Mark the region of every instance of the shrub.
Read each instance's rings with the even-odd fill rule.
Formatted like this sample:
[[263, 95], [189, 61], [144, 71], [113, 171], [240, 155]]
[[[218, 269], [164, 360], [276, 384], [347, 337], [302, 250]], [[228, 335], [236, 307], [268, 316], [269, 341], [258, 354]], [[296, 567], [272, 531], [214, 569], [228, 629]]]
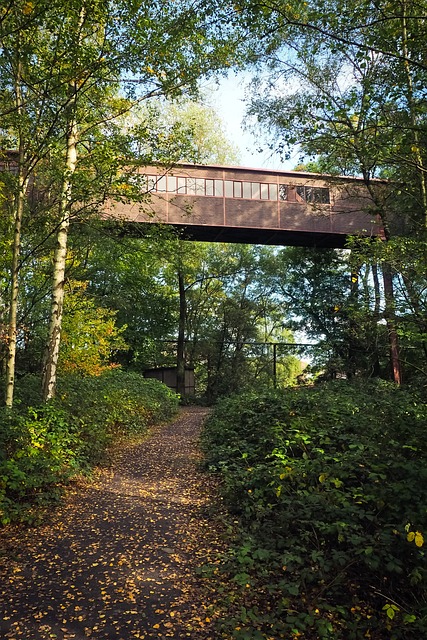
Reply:
[[231, 398], [220, 404], [207, 424], [203, 439], [208, 465], [223, 474], [223, 488], [228, 505], [238, 516], [244, 542], [234, 553], [235, 576], [246, 584], [255, 581], [258, 591], [274, 601], [275, 620], [267, 619], [265, 628], [270, 630], [273, 623], [276, 634], [304, 633], [307, 638], [420, 638], [427, 632], [427, 569], [425, 565], [424, 533], [427, 529], [427, 463], [427, 406], [417, 395], [384, 383], [357, 385], [335, 383], [311, 389], [293, 389], [284, 394], [274, 393]]
[[4, 525], [12, 520], [25, 515], [30, 522], [35, 516], [32, 507], [56, 499], [59, 495], [59, 485], [70, 479], [81, 467], [78, 422], [74, 420], [63, 410], [53, 405], [48, 405], [38, 408], [27, 408], [20, 413], [1, 409], [0, 418], [0, 521]]
[[39, 517], [40, 512], [35, 508], [58, 498], [63, 484], [78, 473], [102, 461], [107, 448], [116, 437], [146, 432], [150, 425], [169, 420], [177, 410], [179, 398], [157, 380], [147, 380], [138, 374], [114, 370], [97, 377], [87, 377], [69, 376], [59, 380], [57, 398], [48, 404], [31, 406], [32, 402], [37, 401], [38, 380], [34, 377], [26, 378], [19, 382], [17, 407], [12, 411], [3, 408], [0, 412], [0, 523], [6, 524], [12, 520], [20, 519], [31, 521]]

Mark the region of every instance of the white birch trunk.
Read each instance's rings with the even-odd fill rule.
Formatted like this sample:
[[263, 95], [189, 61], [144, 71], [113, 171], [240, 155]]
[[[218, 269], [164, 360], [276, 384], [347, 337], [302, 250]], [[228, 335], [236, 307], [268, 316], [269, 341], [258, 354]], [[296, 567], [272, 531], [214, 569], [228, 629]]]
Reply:
[[54, 257], [52, 295], [50, 322], [48, 338], [43, 369], [42, 390], [43, 401], [47, 401], [55, 396], [55, 392], [63, 312], [65, 275], [68, 235], [70, 223], [71, 181], [76, 168], [77, 158], [77, 122], [73, 119], [69, 126], [67, 138], [66, 166], [62, 189], [60, 204], [60, 223], [57, 235], [57, 242]]
[[[57, 235], [57, 242], [54, 257], [52, 294], [51, 311], [48, 339], [45, 352], [42, 381], [42, 400], [47, 401], [54, 397], [56, 389], [57, 371], [60, 344], [63, 313], [65, 276], [68, 236], [70, 226], [72, 178], [76, 169], [77, 153], [78, 127], [76, 117], [77, 100], [79, 91], [78, 81], [74, 80], [70, 85], [70, 93], [69, 114], [66, 142], [66, 149], [65, 170], [60, 201], [60, 222]], [[83, 6], [80, 12], [77, 28], [77, 40], [80, 47], [82, 36], [81, 30], [85, 19], [86, 12]]]
[[8, 338], [6, 364], [6, 382], [5, 405], [12, 408], [14, 395], [15, 381], [15, 372], [17, 341], [17, 326], [19, 283], [19, 262], [21, 242], [21, 230], [27, 181], [23, 178], [23, 169], [20, 156], [19, 162], [18, 185], [18, 192], [16, 198], [15, 210], [14, 231], [12, 264], [11, 273], [11, 289], [8, 324]]
[[[17, 326], [18, 306], [19, 284], [19, 273], [20, 267], [19, 263], [21, 243], [21, 234], [22, 220], [28, 183], [28, 176], [25, 176], [24, 169], [24, 143], [22, 135], [20, 133], [18, 159], [18, 186], [15, 201], [15, 210], [11, 275], [11, 290], [9, 307], [8, 328], [8, 339], [6, 363], [6, 378], [5, 405], [11, 409], [13, 403], [15, 384], [15, 374], [17, 341]], [[23, 101], [21, 89], [21, 62], [17, 63], [17, 73], [15, 85], [15, 104], [18, 115], [21, 117], [23, 108]]]

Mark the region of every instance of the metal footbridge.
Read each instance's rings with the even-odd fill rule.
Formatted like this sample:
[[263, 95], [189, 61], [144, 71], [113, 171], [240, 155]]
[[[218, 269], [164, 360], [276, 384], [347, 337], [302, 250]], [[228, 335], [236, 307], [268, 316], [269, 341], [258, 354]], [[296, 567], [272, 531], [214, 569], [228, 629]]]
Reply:
[[170, 168], [152, 166], [125, 170], [132, 173], [132, 179], [146, 195], [142, 203], [108, 200], [103, 215], [135, 225], [164, 224], [180, 229], [187, 238], [202, 241], [240, 242], [244, 243], [344, 248], [348, 235], [370, 237], [383, 236], [382, 224], [375, 212], [375, 204], [361, 179], [290, 171], [274, 171], [251, 168], [181, 164]]

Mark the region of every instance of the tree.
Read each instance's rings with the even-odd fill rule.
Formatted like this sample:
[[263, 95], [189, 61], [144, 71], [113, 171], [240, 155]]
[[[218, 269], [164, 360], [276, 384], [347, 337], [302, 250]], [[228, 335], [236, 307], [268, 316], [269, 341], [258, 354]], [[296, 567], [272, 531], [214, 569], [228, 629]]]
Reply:
[[198, 164], [217, 164], [221, 165], [234, 164], [239, 164], [239, 152], [236, 147], [227, 140], [223, 123], [212, 107], [200, 102], [179, 100], [175, 102], [169, 103], [159, 110], [160, 119], [165, 119], [170, 126], [178, 125], [186, 129], [189, 149], [182, 148], [182, 160], [191, 161]]
[[[31, 108], [28, 104], [31, 88], [36, 78], [32, 66], [33, 56], [38, 44], [37, 34], [40, 21], [40, 12], [34, 17], [28, 18], [33, 11], [29, 3], [20, 2], [7, 8], [0, 23], [0, 50], [1, 84], [3, 103], [2, 142], [8, 142], [11, 138], [17, 151], [12, 158], [13, 175], [8, 177], [3, 185], [5, 193], [13, 201], [13, 212], [8, 211], [7, 202], [1, 203], [8, 214], [12, 213], [11, 256], [8, 320], [7, 351], [5, 368], [6, 382], [5, 405], [11, 408], [13, 401], [18, 326], [17, 328], [20, 259], [22, 222], [27, 202], [27, 191], [29, 186], [31, 173], [36, 164], [34, 153], [34, 127], [31, 122]], [[5, 169], [11, 168], [8, 164], [10, 157], [6, 159]]]
[[[45, 205], [51, 211], [51, 231], [58, 231], [53, 275], [51, 321], [44, 368], [44, 395], [46, 400], [54, 394], [62, 316], [66, 251], [71, 220], [88, 215], [105, 196], [109, 180], [116, 185], [108, 193], [123, 198], [123, 176], [117, 181], [115, 174], [123, 159], [135, 159], [135, 147], [127, 136], [123, 136], [118, 123], [123, 114], [145, 100], [159, 95], [176, 97], [186, 92], [196, 93], [199, 78], [208, 76], [237, 59], [236, 51], [241, 45], [236, 30], [236, 13], [233, 8], [213, 0], [199, 6], [185, 1], [156, 4], [126, 0], [114, 3], [97, 0], [76, 0], [66, 6], [57, 0], [36, 5], [21, 0], [2, 14], [1, 75], [5, 92], [3, 130], [3, 139], [17, 140], [24, 130], [26, 137], [19, 155], [16, 194], [15, 256], [12, 269], [14, 281], [10, 314], [10, 354], [16, 349], [16, 311], [21, 211], [26, 197], [29, 177], [38, 167], [38, 178], [44, 186]], [[14, 370], [14, 358], [9, 356], [8, 405], [12, 402]], [[146, 156], [137, 158], [140, 163], [148, 163]]]
[[[293, 342], [291, 334], [283, 330], [284, 319], [281, 307], [269, 276], [274, 250], [266, 247], [239, 245], [220, 245], [212, 244], [206, 257], [205, 273], [211, 275], [199, 278], [189, 293], [189, 324], [188, 333], [191, 347], [190, 360], [204, 365], [199, 367], [207, 399], [211, 401], [222, 395], [256, 384], [272, 383], [273, 377], [273, 354], [270, 344], [279, 341]], [[294, 358], [282, 354], [280, 361], [283, 373], [288, 370], [286, 381], [290, 385], [301, 368], [293, 369], [290, 365]]]
[[59, 370], [63, 373], [77, 373], [81, 375], [92, 376], [100, 375], [104, 371], [118, 366], [113, 360], [114, 353], [118, 351], [125, 351], [127, 346], [122, 336], [126, 326], [119, 329], [116, 325], [116, 312], [100, 307], [96, 307], [94, 300], [85, 295], [87, 283], [69, 282], [73, 290], [65, 297], [64, 318], [62, 329], [62, 345], [58, 363]]
[[[145, 105], [133, 116], [133, 129], [145, 131], [149, 127], [153, 131], [152, 121], [161, 122], [159, 135], [163, 142], [176, 139], [177, 134], [181, 143], [176, 151], [180, 154], [177, 159], [184, 162], [207, 163], [228, 163], [237, 162], [237, 152], [228, 142], [223, 131], [221, 122], [212, 109], [200, 103], [179, 100], [167, 103], [159, 101]], [[204, 279], [203, 275], [194, 271], [194, 256], [198, 260], [203, 252], [201, 248], [184, 243], [173, 233], [163, 232], [158, 247], [153, 251], [162, 256], [176, 276], [179, 303], [176, 356], [177, 376], [177, 393], [185, 395], [185, 372], [186, 356], [185, 349], [188, 315], [188, 296], [191, 289], [199, 284], [199, 278]], [[147, 141], [143, 136], [142, 141], [143, 149], [146, 149]], [[161, 157], [156, 154], [155, 159], [162, 162]], [[174, 135], [170, 136], [171, 131]]]
[[[425, 228], [425, 150], [421, 141], [425, 136], [424, 90], [427, 71], [420, 46], [425, 27], [421, 17], [426, 10], [422, 2], [403, 2], [396, 6], [353, 5], [351, 0], [320, 5], [311, 2], [291, 6], [274, 3], [270, 6], [275, 27], [267, 33], [259, 57], [268, 66], [255, 84], [256, 93], [250, 111], [260, 122], [270, 128], [273, 135], [272, 146], [286, 154], [291, 144], [299, 143], [303, 154], [323, 157], [325, 166], [341, 173], [362, 175], [373, 196], [388, 233], [392, 232], [387, 211], [393, 210], [414, 229], [420, 232]], [[394, 186], [385, 202], [372, 179], [381, 174], [394, 179]], [[249, 3], [249, 10], [262, 15], [255, 23], [261, 29], [265, 19], [262, 9]]]
[[[273, 343], [293, 340], [289, 330], [285, 331], [283, 307], [277, 298], [270, 275], [275, 252], [272, 248], [188, 242], [172, 236], [166, 229], [163, 234], [144, 239], [122, 238], [118, 241], [111, 238], [98, 239], [74, 273], [81, 280], [89, 280], [88, 289], [98, 303], [107, 308], [117, 309], [117, 323], [128, 325], [123, 335], [130, 349], [123, 362], [124, 366], [140, 369], [177, 364], [177, 350], [183, 364], [197, 368], [198, 393], [207, 393], [211, 399], [255, 382], [273, 384]], [[277, 350], [277, 381], [291, 383], [300, 372], [300, 362], [279, 346]], [[82, 249], [82, 239], [75, 242]]]
[[303, 332], [313, 344], [311, 350], [316, 366], [332, 377], [345, 373], [347, 378], [385, 374], [386, 362], [386, 338], [383, 326], [377, 323], [383, 316], [379, 306], [380, 302], [369, 284], [371, 272], [353, 258], [350, 252], [301, 248], [286, 248], [278, 253], [271, 275], [275, 282], [274, 286], [285, 308], [289, 327]]
[[[425, 31], [423, 2], [402, 2], [397, 5], [355, 5], [351, 0], [319, 4], [311, 2], [289, 6], [276, 2], [269, 6], [275, 26], [267, 31], [266, 5], [244, 4], [256, 28], [267, 35], [258, 48], [258, 60], [263, 69], [254, 85], [255, 91], [248, 113], [271, 133], [271, 147], [286, 155], [295, 144], [299, 145], [303, 161], [315, 159], [322, 172], [362, 176], [374, 204], [373, 212], [381, 217], [387, 241], [399, 234], [415, 234], [423, 244], [426, 231], [426, 159], [425, 136], [427, 124], [425, 102], [426, 63], [421, 44]], [[395, 381], [400, 380], [397, 344], [398, 325], [395, 316], [394, 287], [399, 278], [383, 263], [387, 326]], [[364, 270], [365, 275], [373, 262], [369, 260]], [[370, 324], [368, 311], [365, 326]], [[376, 179], [389, 178], [387, 183]]]

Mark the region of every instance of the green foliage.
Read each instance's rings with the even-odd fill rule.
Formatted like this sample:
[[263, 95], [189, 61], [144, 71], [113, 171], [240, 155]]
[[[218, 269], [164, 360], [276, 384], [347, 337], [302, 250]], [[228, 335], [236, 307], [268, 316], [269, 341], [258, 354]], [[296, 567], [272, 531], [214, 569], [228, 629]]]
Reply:
[[[266, 25], [265, 9], [250, 0], [244, 4], [252, 14], [252, 29], [262, 29], [263, 35], [259, 41], [264, 53], [265, 64], [253, 84], [253, 94], [249, 114], [253, 116], [254, 128], [263, 125], [270, 134], [270, 148], [289, 158], [297, 144], [304, 160], [318, 160], [317, 166], [330, 173], [362, 176], [374, 197], [377, 211], [394, 234], [395, 222], [418, 234], [425, 232], [427, 207], [425, 138], [426, 124], [425, 98], [426, 66], [421, 60], [419, 48], [425, 35], [425, 24], [422, 16], [426, 9], [425, 0], [406, 1], [397, 15], [392, 5], [375, 5], [350, 0], [329, 2], [308, 1], [285, 4], [273, 3]], [[384, 190], [371, 179], [379, 176], [391, 178], [389, 198], [384, 198]]]
[[[125, 118], [125, 128], [133, 126], [132, 133], [138, 146], [140, 155], [146, 155], [151, 152], [155, 160], [161, 160], [155, 150], [162, 148], [169, 153], [165, 156], [168, 163], [175, 157], [177, 161], [205, 164], [238, 165], [239, 161], [237, 148], [228, 141], [224, 129], [224, 124], [215, 112], [213, 108], [205, 104], [181, 98], [175, 101], [168, 101], [151, 99], [148, 103], [141, 105], [140, 111], [135, 111], [132, 118]], [[175, 150], [166, 148], [168, 139], [175, 145]], [[158, 143], [153, 145], [153, 137]]]
[[[176, 363], [177, 337], [179, 326], [184, 329], [186, 364], [196, 368], [197, 395], [204, 394], [209, 401], [248, 385], [273, 384], [273, 347], [270, 343], [293, 342], [292, 333], [283, 327], [283, 312], [271, 274], [277, 265], [274, 250], [270, 247], [185, 242], [164, 230], [157, 230], [150, 238], [140, 239], [121, 238], [119, 242], [103, 238], [90, 252], [83, 271], [75, 275], [90, 282], [90, 294], [105, 307], [117, 310], [117, 325], [128, 325], [123, 335], [129, 347], [129, 364], [139, 370], [159, 366], [170, 366]], [[291, 384], [301, 371], [301, 364], [292, 351], [277, 347], [277, 382]], [[184, 281], [181, 296], [177, 295], [179, 278]], [[83, 235], [78, 242], [85, 242]]]
[[155, 380], [144, 379], [140, 374], [118, 370], [112, 370], [100, 376], [82, 379], [74, 376], [65, 377], [59, 380], [56, 400], [78, 419], [82, 420], [82, 444], [85, 456], [92, 462], [98, 462], [103, 455], [106, 447], [113, 438], [131, 433], [144, 433], [151, 424], [167, 421], [174, 415], [178, 405], [178, 398], [169, 388]]
[[[388, 266], [393, 276], [393, 299], [394, 321], [399, 338], [400, 354], [400, 361], [404, 382], [414, 384], [425, 385], [427, 374], [427, 299], [426, 276], [427, 246], [426, 241], [414, 238], [401, 237], [393, 238], [385, 243], [381, 241], [369, 242], [354, 238], [348, 245], [353, 251], [353, 261], [365, 264], [365, 272], [369, 277], [374, 268]], [[379, 315], [371, 312], [361, 291], [359, 297], [350, 312], [359, 333], [371, 325], [371, 330], [375, 327]], [[377, 332], [376, 341], [378, 345], [380, 336]], [[369, 351], [369, 342], [366, 341], [366, 351]], [[374, 338], [374, 332], [370, 335]]]
[[236, 584], [242, 587], [241, 601], [270, 614], [257, 617], [256, 626], [269, 637], [406, 639], [424, 636], [427, 630], [427, 574], [425, 565], [424, 536], [427, 526], [426, 504], [427, 498], [426, 436], [427, 406], [416, 394], [380, 382], [361, 385], [338, 383], [306, 389], [293, 389], [286, 392], [234, 397], [221, 402], [206, 426], [203, 442], [209, 468], [222, 473], [225, 500], [238, 519], [241, 540], [229, 559], [228, 569]]
[[0, 471], [0, 523], [6, 524], [12, 519], [25, 515], [25, 519], [31, 522], [36, 516], [32, 508], [35, 504], [40, 506], [59, 497], [59, 484], [67, 481], [80, 469], [81, 465], [78, 426], [78, 422], [71, 420], [66, 411], [52, 405], [36, 408], [30, 407], [21, 412], [2, 409], [0, 416], [0, 440], [1, 444]]
[[[64, 261], [70, 222], [88, 220], [105, 209], [106, 199], [146, 203], [148, 195], [124, 167], [136, 162], [142, 167], [154, 162], [173, 164], [191, 152], [201, 159], [203, 155], [187, 138], [197, 130], [195, 126], [160, 126], [152, 120], [146, 124], [124, 127], [124, 116], [137, 112], [142, 102], [198, 94], [200, 77], [207, 78], [241, 59], [248, 44], [237, 34], [238, 22], [236, 12], [228, 3], [208, 2], [196, 7], [186, 1], [160, 3], [93, 0], [77, 0], [67, 4], [42, 0], [36, 3], [23, 0], [3, 9], [0, 21], [0, 89], [2, 97], [0, 128], [0, 144], [3, 149], [19, 149], [10, 190], [6, 189], [6, 179], [0, 181], [0, 206], [7, 222], [6, 232], [14, 228], [14, 268], [6, 261], [5, 266], [13, 275], [12, 318], [19, 307], [20, 333], [31, 329], [22, 317], [20, 298], [30, 298], [21, 277], [29, 261], [42, 249], [47, 253], [53, 237], [58, 234], [57, 251], [53, 251], [53, 280], [58, 283], [52, 287], [51, 323], [45, 351], [45, 398], [51, 398], [56, 382], [56, 356], [62, 321], [63, 289], [66, 279]], [[15, 374], [15, 341], [11, 339], [6, 404], [12, 405]], [[3, 261], [0, 257], [0, 323], [6, 323], [3, 313]], [[46, 315], [42, 315], [36, 347], [45, 335]], [[16, 225], [10, 213], [8, 203], [15, 203]], [[41, 303], [39, 290], [28, 306]], [[10, 328], [11, 337], [16, 334], [14, 318]], [[32, 237], [32, 229], [37, 229], [37, 238]]]
[[116, 312], [109, 309], [96, 307], [94, 300], [85, 294], [87, 283], [75, 282], [69, 283], [72, 288], [65, 297], [64, 312], [61, 334], [61, 348], [59, 358], [59, 369], [63, 374], [76, 373], [83, 375], [95, 376], [117, 365], [110, 362], [115, 351], [120, 350], [126, 351], [127, 347], [122, 335], [126, 327], [118, 328], [115, 321]]
[[154, 380], [147, 380], [136, 374], [114, 370], [97, 377], [85, 378], [70, 376], [60, 379], [58, 394], [53, 402], [39, 406], [40, 382], [38, 378], [29, 376], [20, 381], [17, 395], [19, 402], [13, 411], [3, 408], [0, 414], [0, 524], [6, 524], [12, 520], [20, 519], [31, 522], [40, 517], [40, 507], [60, 498], [61, 486], [79, 473], [89, 470], [92, 465], [103, 461], [107, 448], [115, 439], [131, 434], [144, 434], [150, 425], [169, 420], [177, 410], [178, 398], [165, 386]]

